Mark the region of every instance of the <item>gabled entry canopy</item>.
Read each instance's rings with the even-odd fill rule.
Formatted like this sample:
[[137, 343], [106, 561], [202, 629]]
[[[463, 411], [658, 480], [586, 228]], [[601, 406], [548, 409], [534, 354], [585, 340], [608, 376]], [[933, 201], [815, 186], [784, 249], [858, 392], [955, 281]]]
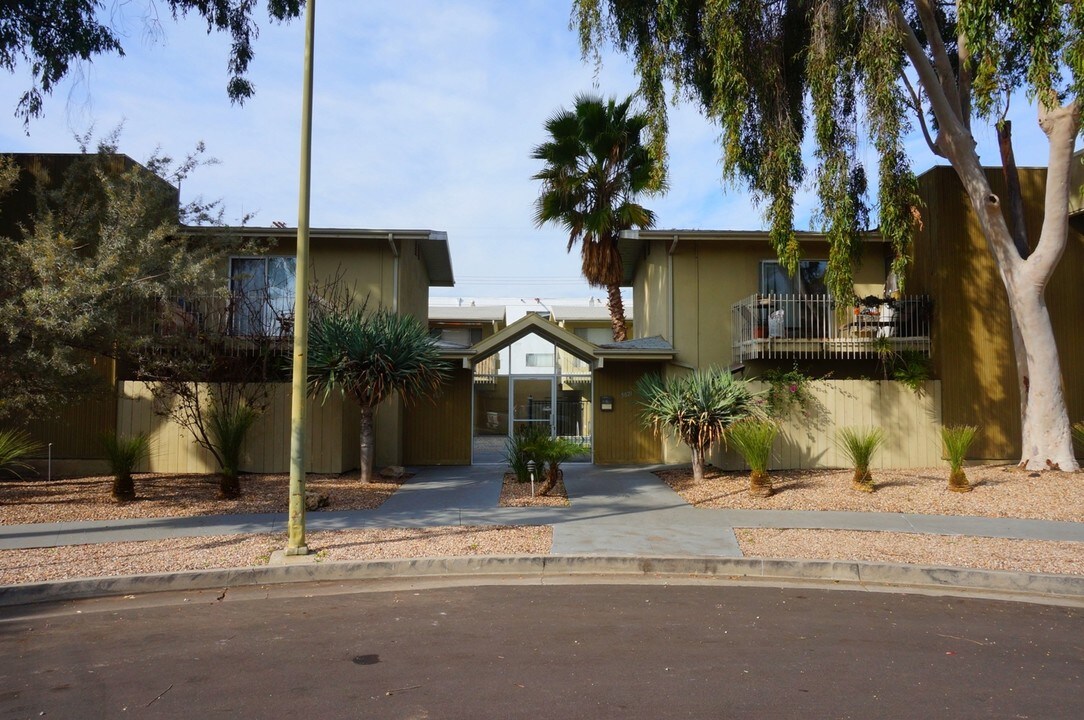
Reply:
[[465, 369], [500, 351], [526, 336], [534, 334], [586, 362], [594, 369], [603, 367], [605, 360], [672, 360], [675, 355], [674, 347], [660, 338], [648, 338], [597, 346], [572, 332], [532, 312], [470, 348], [441, 348], [445, 357], [461, 359]]

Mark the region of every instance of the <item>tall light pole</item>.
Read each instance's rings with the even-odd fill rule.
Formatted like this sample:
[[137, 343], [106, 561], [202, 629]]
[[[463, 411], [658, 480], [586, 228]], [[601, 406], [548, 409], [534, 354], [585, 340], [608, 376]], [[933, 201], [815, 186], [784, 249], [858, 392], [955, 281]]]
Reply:
[[306, 10], [301, 137], [299, 200], [296, 254], [291, 424], [289, 510], [288, 517], [288, 538], [284, 555], [306, 555], [308, 551], [305, 534], [305, 446], [308, 354], [309, 219], [311, 180], [311, 138], [315, 0], [307, 0]]

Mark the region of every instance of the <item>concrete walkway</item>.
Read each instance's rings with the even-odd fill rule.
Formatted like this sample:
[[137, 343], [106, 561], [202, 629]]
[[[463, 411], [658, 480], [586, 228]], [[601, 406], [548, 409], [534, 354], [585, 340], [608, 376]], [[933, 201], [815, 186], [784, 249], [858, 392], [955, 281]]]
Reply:
[[[652, 473], [650, 468], [571, 465], [565, 467], [565, 483], [572, 507], [556, 508], [497, 508], [502, 479], [500, 466], [423, 468], [377, 510], [308, 513], [308, 531], [360, 528], [510, 524], [554, 526], [553, 555], [666, 557], [741, 557], [734, 527], [846, 529], [1084, 542], [1084, 523], [959, 516], [940, 516], [894, 513], [733, 510], [694, 509]], [[0, 550], [196, 536], [285, 532], [286, 514], [252, 514], [0, 526]]]

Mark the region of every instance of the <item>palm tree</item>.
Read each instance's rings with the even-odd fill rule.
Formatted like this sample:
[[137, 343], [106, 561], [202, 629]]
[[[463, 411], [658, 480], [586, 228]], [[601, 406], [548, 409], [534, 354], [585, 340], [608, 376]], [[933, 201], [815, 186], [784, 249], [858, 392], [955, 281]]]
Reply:
[[613, 97], [606, 102], [596, 95], [577, 95], [574, 110], [561, 109], [545, 123], [549, 139], [534, 149], [532, 157], [546, 162], [546, 167], [532, 178], [542, 182], [540, 195], [535, 204], [535, 224], [540, 227], [549, 221], [563, 226], [569, 231], [568, 252], [580, 242], [583, 275], [590, 285], [607, 289], [614, 341], [626, 340], [623, 302], [620, 293], [623, 269], [617, 244], [621, 231], [633, 228], [651, 228], [654, 224], [655, 214], [634, 201], [641, 193], [654, 194], [662, 189], [661, 168], [641, 141], [641, 134], [650, 122], [646, 114], [630, 112], [632, 96], [619, 103]]
[[734, 379], [729, 372], [710, 368], [704, 372], [698, 370], [683, 376], [672, 376], [664, 379], [657, 375], [645, 375], [637, 383], [636, 388], [643, 408], [641, 415], [644, 424], [654, 429], [656, 433], [675, 436], [691, 449], [694, 481], [703, 481], [705, 458], [714, 444], [725, 439], [729, 430], [735, 423], [748, 418], [759, 418], [761, 413], [746, 382]]
[[363, 307], [317, 313], [311, 322], [309, 341], [308, 386], [310, 395], [327, 397], [334, 388], [351, 397], [360, 406], [360, 464], [361, 482], [372, 482], [374, 449], [373, 411], [381, 402], [397, 393], [408, 401], [433, 394], [445, 380], [448, 368], [424, 326], [411, 316], [401, 316], [384, 309], [368, 314]]

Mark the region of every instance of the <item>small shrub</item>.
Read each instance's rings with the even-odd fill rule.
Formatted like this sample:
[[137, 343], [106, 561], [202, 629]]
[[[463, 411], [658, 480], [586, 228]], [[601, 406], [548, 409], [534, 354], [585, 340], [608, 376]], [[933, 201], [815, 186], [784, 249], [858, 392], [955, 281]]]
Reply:
[[774, 440], [778, 433], [778, 427], [772, 422], [761, 420], [745, 420], [732, 425], [729, 434], [729, 439], [750, 467], [750, 493], [757, 496], [766, 497], [772, 495], [772, 485], [768, 472]]
[[584, 451], [583, 445], [568, 439], [560, 437], [555, 438], [545, 437], [538, 442], [541, 459], [545, 462], [544, 482], [538, 489], [538, 495], [547, 495], [556, 485], [563, 476], [563, 472], [560, 468], [561, 464]]
[[548, 429], [529, 427], [514, 433], [512, 437], [507, 440], [505, 454], [507, 463], [519, 482], [525, 483], [531, 480], [529, 468], [529, 462], [534, 461], [539, 478], [543, 468], [542, 448], [539, 443], [544, 439], [549, 439]]
[[971, 487], [963, 469], [963, 465], [969, 448], [976, 436], [978, 430], [975, 426], [962, 425], [942, 427], [941, 433], [946, 455], [950, 465], [950, 474], [948, 482], [948, 490], [956, 492], [971, 492]]
[[760, 379], [769, 385], [766, 395], [766, 411], [769, 417], [779, 420], [784, 419], [796, 410], [807, 416], [813, 411], [815, 400], [811, 393], [810, 385], [815, 379], [799, 370], [796, 364], [790, 371], [783, 371], [776, 369], [766, 370]]
[[916, 393], [920, 393], [931, 376], [929, 361], [923, 354], [915, 351], [905, 351], [895, 357], [893, 364], [892, 375], [894, 379], [900, 382]]
[[30, 466], [20, 460], [41, 448], [41, 444], [32, 440], [28, 432], [21, 430], [0, 430], [0, 470], [5, 470], [11, 472], [17, 477], [21, 477], [13, 468], [19, 467], [30, 470]]
[[113, 477], [112, 496], [117, 502], [125, 502], [134, 500], [136, 496], [132, 474], [137, 466], [150, 455], [150, 438], [142, 433], [132, 436], [119, 436], [114, 432], [108, 432], [102, 435], [101, 443], [105, 452], [107, 464]]
[[1081, 450], [1084, 450], [1084, 422], [1078, 422], [1072, 426], [1072, 436]]
[[220, 494], [222, 498], [229, 499], [240, 497], [241, 491], [238, 477], [243, 448], [247, 433], [258, 417], [258, 413], [247, 405], [237, 404], [232, 407], [225, 407], [215, 402], [208, 414], [207, 425], [209, 438], [217, 454], [221, 466], [220, 481]]
[[872, 476], [869, 469], [874, 455], [877, 450], [884, 442], [884, 431], [880, 428], [868, 428], [864, 429], [843, 427], [838, 430], [836, 441], [838, 447], [848, 458], [854, 468], [853, 484], [856, 489], [866, 492], [873, 492], [875, 488]]

